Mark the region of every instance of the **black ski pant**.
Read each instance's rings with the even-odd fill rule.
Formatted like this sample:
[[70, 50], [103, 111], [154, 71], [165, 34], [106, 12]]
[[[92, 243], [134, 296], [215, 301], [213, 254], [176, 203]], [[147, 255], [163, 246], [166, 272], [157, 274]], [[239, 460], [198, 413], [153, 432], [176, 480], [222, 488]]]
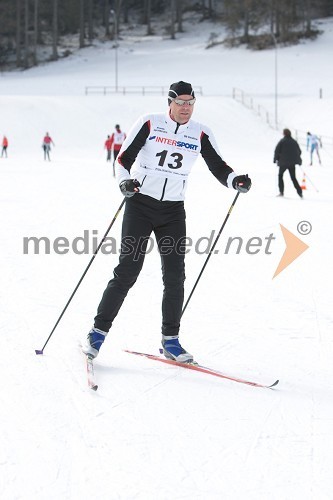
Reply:
[[[135, 283], [142, 268], [147, 249], [151, 249], [153, 242], [150, 237], [154, 232], [161, 259], [162, 276], [164, 288], [162, 302], [162, 335], [178, 335], [184, 298], [185, 264], [184, 264], [186, 237], [185, 210], [183, 201], [159, 201], [139, 193], [126, 200], [123, 220], [121, 249], [119, 263], [114, 270], [113, 277], [109, 282], [100, 302], [95, 320], [94, 326], [104, 331], [109, 331], [114, 319], [117, 315], [129, 290]], [[147, 314], [149, 307], [149, 303], [147, 303]]]
[[51, 149], [49, 145], [45, 145], [43, 146], [44, 152], [44, 160], [48, 159], [50, 162], [50, 149]]
[[295, 169], [295, 165], [291, 165], [287, 166], [279, 166], [278, 182], [280, 194], [284, 195], [284, 185], [283, 176], [286, 170], [288, 170], [292, 181], [295, 188], [297, 192], [301, 197], [302, 193], [302, 190], [296, 178]]

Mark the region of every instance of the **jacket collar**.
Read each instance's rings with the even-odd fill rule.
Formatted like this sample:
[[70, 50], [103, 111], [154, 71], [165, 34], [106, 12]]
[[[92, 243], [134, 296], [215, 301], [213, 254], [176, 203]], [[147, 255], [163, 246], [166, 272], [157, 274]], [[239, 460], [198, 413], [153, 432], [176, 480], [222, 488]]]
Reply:
[[166, 114], [166, 120], [167, 126], [170, 131], [171, 132], [175, 134], [180, 134], [186, 131], [188, 128], [190, 121], [190, 120], [184, 124], [182, 125], [178, 124], [178, 123], [171, 119], [169, 111]]

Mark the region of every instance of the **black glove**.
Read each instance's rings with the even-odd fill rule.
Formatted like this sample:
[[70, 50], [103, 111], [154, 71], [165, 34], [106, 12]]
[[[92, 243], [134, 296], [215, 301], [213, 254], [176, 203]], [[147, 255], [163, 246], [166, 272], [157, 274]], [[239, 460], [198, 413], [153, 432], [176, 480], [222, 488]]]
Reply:
[[250, 189], [252, 184], [250, 179], [247, 174], [245, 175], [241, 175], [237, 176], [233, 179], [232, 184], [233, 188], [237, 190], [242, 193], [247, 193]]
[[139, 192], [139, 189], [138, 189], [141, 185], [139, 181], [135, 179], [129, 179], [121, 182], [119, 186], [122, 193], [125, 197], [132, 197], [135, 193]]

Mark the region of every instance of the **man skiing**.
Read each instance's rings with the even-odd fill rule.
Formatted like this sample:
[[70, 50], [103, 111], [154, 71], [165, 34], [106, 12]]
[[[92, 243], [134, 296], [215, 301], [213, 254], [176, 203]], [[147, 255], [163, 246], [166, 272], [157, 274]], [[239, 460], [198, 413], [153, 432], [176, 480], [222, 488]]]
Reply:
[[119, 123], [115, 125], [115, 130], [111, 137], [111, 147], [113, 147], [113, 155], [114, 159], [113, 166], [113, 176], [115, 176], [115, 163], [120, 150], [122, 145], [126, 138], [126, 134], [125, 133], [121, 131]]
[[51, 144], [55, 145], [51, 137], [50, 137], [48, 132], [47, 132], [43, 140], [42, 147], [44, 151], [44, 160], [48, 159], [50, 162], [50, 156]]
[[8, 143], [9, 145], [8, 140], [6, 136], [3, 136], [2, 144], [2, 148], [1, 157], [6, 156], [6, 158], [8, 157], [7, 153]]
[[116, 164], [116, 173], [121, 191], [126, 198], [126, 202], [122, 228], [122, 242], [119, 263], [114, 270], [114, 277], [110, 280], [99, 304], [93, 327], [88, 334], [87, 342], [82, 351], [92, 357], [96, 357], [103, 342], [130, 288], [134, 285], [142, 268], [149, 237], [154, 232], [161, 258], [164, 289], [162, 303], [162, 346], [165, 357], [182, 362], [193, 362], [193, 356], [183, 348], [179, 341], [179, 333], [184, 294], [186, 239], [186, 229], [184, 201], [187, 182], [191, 169], [200, 153], [211, 172], [223, 186], [247, 193], [251, 186], [251, 179], [246, 175], [238, 175], [225, 162], [219, 152], [214, 136], [208, 127], [191, 119], [196, 99], [192, 85], [186, 82], [180, 81], [170, 85], [168, 96], [169, 109], [167, 113], [155, 113], [140, 117], [133, 126], [121, 148]]
[[280, 140], [275, 149], [273, 162], [279, 165], [278, 184], [280, 193], [278, 196], [284, 197], [284, 187], [283, 174], [288, 170], [292, 181], [298, 195], [302, 198], [303, 196], [302, 190], [296, 178], [295, 169], [295, 164], [302, 165], [301, 154], [301, 150], [296, 140], [292, 138], [290, 129], [283, 129], [283, 139]]
[[104, 147], [107, 151], [107, 157], [106, 161], [111, 161], [112, 144], [112, 140], [110, 136], [111, 135], [108, 135], [104, 145]]

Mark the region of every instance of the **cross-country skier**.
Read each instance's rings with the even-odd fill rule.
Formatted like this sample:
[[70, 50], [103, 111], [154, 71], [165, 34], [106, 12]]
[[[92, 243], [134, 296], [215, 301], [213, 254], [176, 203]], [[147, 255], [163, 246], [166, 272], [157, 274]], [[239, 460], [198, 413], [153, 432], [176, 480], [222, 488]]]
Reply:
[[112, 140], [110, 136], [111, 135], [108, 135], [104, 145], [104, 147], [107, 151], [107, 157], [106, 161], [111, 161], [112, 145]]
[[301, 150], [296, 140], [292, 138], [290, 129], [283, 129], [283, 139], [280, 140], [275, 149], [273, 162], [279, 165], [278, 183], [280, 194], [277, 196], [284, 196], [284, 187], [283, 174], [288, 170], [294, 186], [299, 196], [302, 198], [303, 196], [302, 190], [296, 178], [295, 169], [295, 164], [302, 165], [301, 154]]
[[233, 170], [222, 158], [211, 130], [204, 125], [191, 119], [196, 99], [191, 83], [180, 81], [170, 85], [168, 96], [169, 109], [167, 113], [156, 113], [143, 116], [136, 121], [123, 144], [116, 162], [116, 173], [121, 191], [126, 198], [126, 202], [122, 228], [122, 242], [119, 264], [114, 270], [113, 278], [108, 284], [98, 308], [93, 327], [88, 334], [87, 343], [83, 348], [83, 352], [93, 357], [97, 356], [100, 348], [119, 311], [130, 288], [134, 285], [142, 268], [149, 236], [154, 232], [161, 258], [164, 289], [162, 304], [162, 344], [165, 357], [184, 362], [190, 362], [194, 357], [182, 347], [179, 341], [179, 333], [184, 294], [186, 239], [186, 229], [184, 200], [188, 177], [197, 158], [201, 154], [211, 172], [223, 186], [247, 193], [251, 186], [251, 179], [246, 175], [237, 175]]
[[122, 145], [126, 138], [126, 134], [122, 131], [119, 124], [115, 124], [115, 130], [111, 136], [111, 145], [113, 148], [113, 159], [114, 157], [113, 166], [113, 176], [115, 176], [115, 166], [116, 160]]
[[7, 159], [7, 153], [8, 143], [9, 145], [8, 140], [6, 136], [3, 136], [2, 144], [2, 148], [1, 157], [3, 157], [5, 155]]
[[310, 150], [310, 164], [312, 167], [313, 161], [313, 153], [316, 151], [319, 162], [320, 165], [321, 163], [321, 159], [319, 153], [319, 146], [322, 147], [322, 144], [320, 139], [317, 135], [313, 134], [310, 133], [312, 132], [307, 132], [307, 151]]
[[45, 135], [43, 140], [42, 147], [44, 151], [44, 160], [48, 159], [50, 162], [50, 156], [51, 144], [55, 145], [51, 137], [50, 137], [48, 132], [46, 132], [46, 135]]

